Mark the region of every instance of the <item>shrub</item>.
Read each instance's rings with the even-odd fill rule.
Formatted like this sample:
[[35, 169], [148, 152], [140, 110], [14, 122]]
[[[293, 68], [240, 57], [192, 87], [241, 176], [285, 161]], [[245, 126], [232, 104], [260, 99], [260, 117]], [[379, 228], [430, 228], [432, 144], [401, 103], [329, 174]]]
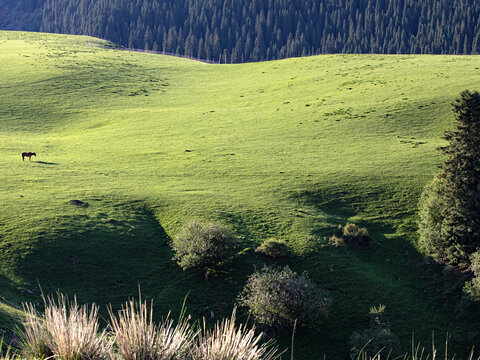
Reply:
[[255, 252], [263, 254], [263, 255], [275, 258], [284, 257], [287, 255], [288, 251], [287, 245], [285, 241], [273, 238], [269, 238], [262, 243], [258, 248], [256, 248]]
[[149, 310], [146, 303], [137, 303], [131, 299], [118, 313], [118, 317], [114, 315], [110, 306], [109, 310], [110, 318], [110, 323], [114, 333], [117, 347], [117, 352], [121, 359], [128, 360], [148, 359], [153, 360], [187, 360], [196, 334], [186, 318], [182, 316], [176, 326], [173, 326], [173, 320], [168, 317], [157, 326], [153, 321], [153, 312], [152, 305]]
[[351, 335], [349, 343], [351, 347], [351, 358], [380, 358], [381, 355], [396, 354], [399, 352], [400, 344], [398, 337], [390, 331], [390, 324], [384, 319], [384, 313], [386, 308], [383, 304], [376, 307], [371, 307], [369, 314], [370, 324], [369, 328], [360, 331], [356, 331]]
[[474, 276], [472, 280], [464, 283], [463, 290], [463, 295], [461, 300], [456, 309], [462, 314], [476, 319], [480, 318], [480, 251], [476, 251], [478, 252], [473, 253], [470, 259], [471, 264], [470, 268], [473, 272]]
[[379, 306], [374, 306], [369, 309], [369, 321], [370, 327], [390, 328], [390, 324], [385, 318], [385, 314], [386, 306], [382, 304], [377, 305]]
[[57, 303], [51, 298], [45, 299], [45, 313], [40, 317], [32, 304], [25, 304], [24, 309], [26, 316], [22, 337], [23, 347], [26, 357], [43, 358], [55, 357], [64, 360], [99, 360], [108, 358], [111, 350], [111, 343], [107, 341], [105, 332], [99, 332], [98, 313], [98, 307], [93, 304], [90, 308], [86, 305], [78, 306], [75, 298], [71, 304], [65, 296], [59, 295]]
[[467, 291], [472, 297], [475, 301], [480, 301], [480, 252], [478, 251], [474, 253], [473, 253], [470, 259], [471, 263], [471, 267], [469, 268], [473, 271], [474, 275], [474, 278], [466, 285]]
[[343, 229], [343, 237], [347, 243], [355, 243], [359, 245], [367, 245], [370, 239], [367, 228], [361, 228], [356, 225], [352, 223], [347, 223]]
[[173, 238], [172, 247], [175, 253], [174, 258], [177, 262], [184, 270], [188, 268], [198, 268], [206, 271], [217, 266], [222, 261], [230, 257], [233, 253], [236, 238], [232, 232], [227, 228], [221, 225], [210, 223], [203, 223], [196, 221], [191, 221], [185, 225], [177, 235]]
[[339, 225], [332, 236], [330, 237], [329, 242], [332, 245], [338, 247], [343, 246], [346, 244], [354, 243], [358, 245], [368, 245], [370, 239], [367, 228], [361, 228], [353, 223], [347, 223], [345, 226]]
[[349, 343], [351, 347], [351, 357], [356, 358], [361, 354], [367, 357], [373, 357], [383, 355], [388, 355], [389, 353], [396, 354], [399, 348], [399, 338], [388, 329], [363, 329], [365, 330], [355, 332], [351, 335]]
[[272, 360], [277, 358], [276, 353], [278, 348], [272, 347], [272, 341], [262, 343], [263, 333], [256, 335], [254, 327], [249, 329], [244, 325], [240, 324], [238, 328], [235, 325], [236, 310], [234, 309], [233, 313], [230, 319], [224, 319], [220, 322], [217, 322], [212, 330], [206, 329], [205, 320], [203, 324], [203, 332], [199, 335], [198, 344], [193, 348], [191, 360]]
[[259, 323], [278, 329], [293, 325], [297, 319], [300, 324], [307, 325], [314, 325], [326, 315], [330, 302], [331, 302], [325, 291], [321, 290], [313, 283], [303, 276], [299, 276], [287, 266], [281, 270], [277, 270], [266, 266], [260, 271], [256, 271], [249, 277], [245, 286], [242, 292], [239, 296], [239, 303], [244, 306], [248, 307], [251, 313]]
[[346, 244], [344, 238], [341, 236], [332, 235], [329, 239], [329, 243], [333, 246], [338, 247], [344, 247]]
[[480, 251], [477, 251], [471, 255], [470, 260], [471, 265], [470, 267], [476, 276], [480, 276]]
[[441, 187], [439, 184], [442, 180], [436, 177], [433, 182], [425, 187], [425, 189], [421, 196], [419, 203], [419, 220], [418, 224], [419, 240], [419, 247], [428, 254], [436, 258], [442, 258], [446, 256], [446, 251], [447, 245], [444, 241], [448, 240], [442, 235], [442, 226], [443, 210], [442, 199], [438, 196], [436, 194]]

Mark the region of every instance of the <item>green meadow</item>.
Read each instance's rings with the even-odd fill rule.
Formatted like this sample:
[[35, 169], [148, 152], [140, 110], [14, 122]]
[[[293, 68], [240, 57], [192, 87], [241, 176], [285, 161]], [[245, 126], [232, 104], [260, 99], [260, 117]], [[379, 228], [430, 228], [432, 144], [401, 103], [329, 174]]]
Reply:
[[[327, 55], [250, 64], [212, 65], [180, 58], [110, 49], [106, 42], [87, 37], [0, 31], [0, 329], [11, 329], [18, 320], [22, 301], [41, 302], [39, 286], [48, 294], [60, 291], [78, 297], [79, 302], [97, 302], [106, 314], [106, 303], [117, 307], [141, 289], [143, 299], [153, 299], [158, 319], [171, 309], [177, 315], [187, 294], [187, 310], [194, 318], [229, 316], [248, 275], [265, 264], [287, 265], [329, 291], [334, 301], [328, 319], [313, 330], [300, 328], [296, 335], [296, 360], [348, 358], [351, 332], [367, 327], [369, 307], [385, 303], [392, 329], [407, 350], [413, 337], [429, 347], [433, 331], [440, 346], [448, 331], [450, 346], [460, 352], [476, 343], [478, 325], [454, 313], [459, 287], [456, 276], [431, 263], [416, 249], [415, 214], [420, 193], [437, 171], [442, 159], [436, 148], [442, 145], [441, 135], [454, 124], [450, 104], [463, 89], [480, 89], [480, 62], [477, 56], [437, 56]], [[201, 273], [183, 270], [173, 261], [169, 241], [191, 218], [228, 224], [239, 236], [239, 253], [205, 281]], [[369, 247], [333, 248], [326, 239], [340, 223], [352, 222], [368, 228], [373, 240]], [[282, 260], [267, 259], [253, 251], [268, 236], [286, 240], [292, 255]], [[278, 335], [281, 348], [288, 348], [290, 333]], [[38, 154], [30, 160], [20, 158], [23, 151]], [[70, 200], [81, 200], [85, 206], [71, 205]]]

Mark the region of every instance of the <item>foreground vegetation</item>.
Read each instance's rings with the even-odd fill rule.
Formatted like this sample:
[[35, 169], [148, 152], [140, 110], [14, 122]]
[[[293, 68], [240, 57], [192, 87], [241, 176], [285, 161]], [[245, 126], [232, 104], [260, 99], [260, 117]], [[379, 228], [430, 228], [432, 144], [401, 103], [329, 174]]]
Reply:
[[[154, 299], [159, 316], [171, 309], [176, 317], [183, 298], [189, 293], [187, 304], [194, 318], [207, 317], [207, 327], [229, 315], [249, 276], [264, 265], [288, 266], [299, 275], [308, 271], [308, 279], [329, 293], [332, 300], [327, 319], [317, 328], [299, 327], [296, 334], [296, 359], [349, 357], [351, 335], [368, 327], [368, 309], [381, 303], [387, 305], [390, 329], [400, 339], [402, 353], [408, 350], [412, 332], [424, 344], [429, 343], [433, 331], [440, 336], [449, 332], [449, 344], [458, 353], [468, 353], [477, 340], [478, 319], [458, 317], [455, 310], [465, 278], [454, 269], [444, 271], [423, 257], [415, 247], [416, 226], [414, 217], [420, 193], [437, 171], [442, 157], [435, 149], [443, 144], [442, 135], [453, 123], [449, 104], [464, 88], [479, 88], [480, 76], [477, 58], [446, 56], [323, 56], [254, 64], [214, 66], [176, 58], [103, 49], [108, 44], [91, 38], [56, 35], [1, 32], [0, 144], [0, 325], [8, 338], [21, 317], [21, 302], [40, 302], [39, 283], [46, 293], [62, 292], [78, 296], [79, 303], [111, 304], [114, 312], [141, 286], [145, 299]], [[223, 224], [236, 233], [236, 252], [205, 279], [204, 271], [180, 268], [169, 245], [184, 225], [196, 219]], [[369, 246], [356, 246], [355, 241], [336, 247], [328, 241], [339, 225], [350, 223], [368, 229]], [[254, 251], [263, 241], [272, 237], [286, 242], [289, 256], [270, 257]], [[291, 331], [275, 334], [284, 349], [290, 345]], [[38, 153], [36, 159], [21, 161], [23, 151]], [[248, 313], [242, 308], [237, 315], [243, 320]], [[103, 318], [108, 316], [105, 305], [99, 309]]]
[[[182, 312], [177, 322], [167, 316], [158, 323], [153, 321], [153, 302], [149, 305], [144, 301], [130, 300], [116, 313], [109, 309], [109, 318], [107, 327], [100, 331], [97, 305], [78, 305], [76, 299], [70, 301], [62, 294], [58, 294], [57, 300], [52, 297], [43, 297], [44, 305], [44, 313], [39, 313], [34, 305], [30, 303], [24, 305], [26, 316], [23, 322], [23, 328], [16, 348], [7, 347], [3, 350], [3, 341], [0, 341], [0, 360], [57, 358], [63, 360], [136, 360], [140, 359], [151, 360], [272, 360], [286, 358], [294, 359], [293, 347], [288, 358], [285, 351], [280, 352], [272, 340], [265, 340], [265, 334], [246, 324], [237, 325], [235, 307], [230, 318], [218, 321], [211, 330], [206, 327], [204, 318], [203, 324], [194, 322]], [[364, 360], [392, 359], [392, 350], [381, 347], [372, 352], [368, 351], [376, 340], [367, 338], [364, 346], [356, 350], [351, 359]], [[411, 352], [394, 358], [406, 360], [436, 359], [437, 351], [433, 344], [431, 355], [417, 344]], [[371, 308], [371, 314], [376, 314], [374, 321], [377, 326], [384, 326], [380, 317], [384, 308]], [[474, 360], [473, 349], [468, 359]], [[448, 359], [446, 350], [444, 359]]]
[[[148, 305], [145, 301], [130, 300], [116, 313], [110, 309], [107, 329], [100, 331], [99, 326], [98, 305], [78, 305], [76, 299], [71, 302], [64, 296], [60, 294], [57, 301], [52, 297], [44, 298], [45, 314], [39, 314], [33, 304], [25, 304], [26, 319], [23, 323], [24, 329], [20, 336], [20, 346], [17, 352], [19, 358], [38, 359], [55, 358], [65, 360], [144, 359], [157, 360], [270, 360], [280, 355], [271, 341], [263, 341], [264, 333], [256, 334], [254, 327], [249, 328], [245, 325], [237, 325], [235, 308], [230, 318], [217, 322], [212, 331], [204, 327], [200, 328], [182, 314], [176, 323], [168, 316], [159, 323], [153, 322], [153, 304]], [[10, 348], [4, 357], [12, 357]]]

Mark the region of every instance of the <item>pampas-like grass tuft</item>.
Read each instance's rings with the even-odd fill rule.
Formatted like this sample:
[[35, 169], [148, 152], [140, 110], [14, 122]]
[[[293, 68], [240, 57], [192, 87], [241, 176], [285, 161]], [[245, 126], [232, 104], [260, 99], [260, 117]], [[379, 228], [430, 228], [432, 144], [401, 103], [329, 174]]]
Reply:
[[58, 302], [51, 297], [45, 298], [45, 311], [43, 315], [39, 315], [34, 305], [25, 303], [24, 308], [26, 315], [22, 337], [24, 354], [25, 358], [45, 358], [53, 357], [64, 360], [104, 360], [110, 357], [112, 343], [107, 339], [105, 331], [99, 331], [98, 314], [98, 307], [94, 304], [89, 307], [85, 305], [79, 306], [75, 297], [72, 303], [63, 295], [58, 295]]
[[256, 336], [255, 328], [248, 329], [246, 325], [240, 324], [237, 328], [235, 324], [236, 316], [236, 310], [235, 308], [230, 319], [224, 319], [220, 322], [217, 322], [212, 330], [206, 329], [205, 319], [203, 325], [202, 333], [199, 334], [198, 341], [192, 352], [192, 360], [272, 360], [278, 358], [277, 352], [277, 348], [273, 347], [272, 341], [262, 342], [263, 332]]
[[[249, 328], [244, 324], [236, 325], [236, 308], [231, 317], [216, 323], [212, 329], [207, 329], [206, 321], [196, 330], [183, 310], [179, 319], [176, 323], [168, 316], [158, 324], [153, 322], [153, 309], [145, 302], [129, 300], [116, 315], [109, 307], [111, 334], [99, 330], [97, 305], [78, 305], [76, 299], [71, 302], [63, 295], [59, 295], [57, 301], [50, 297], [45, 298], [45, 314], [39, 314], [33, 304], [24, 304], [25, 317], [23, 333], [21, 335], [21, 353], [12, 353], [9, 347], [2, 356], [2, 342], [0, 338], [0, 360], [56, 359], [62, 360], [275, 360], [281, 356], [272, 341], [263, 342], [264, 333], [256, 334], [255, 327]], [[413, 346], [410, 353], [395, 358], [390, 354], [369, 356], [362, 350], [355, 360], [437, 360], [437, 350], [433, 346], [430, 352], [418, 346]], [[445, 343], [445, 360], [457, 358], [448, 355], [448, 343]], [[467, 360], [480, 360], [472, 351]]]
[[109, 307], [111, 325], [114, 334], [117, 347], [117, 355], [120, 359], [131, 360], [190, 360], [189, 356], [194, 340], [197, 335], [192, 326], [189, 322], [189, 318], [185, 318], [183, 312], [178, 322], [174, 327], [174, 321], [168, 317], [157, 326], [153, 321], [153, 310], [152, 305], [148, 308], [146, 302], [137, 302], [130, 300], [118, 313], [118, 318]]

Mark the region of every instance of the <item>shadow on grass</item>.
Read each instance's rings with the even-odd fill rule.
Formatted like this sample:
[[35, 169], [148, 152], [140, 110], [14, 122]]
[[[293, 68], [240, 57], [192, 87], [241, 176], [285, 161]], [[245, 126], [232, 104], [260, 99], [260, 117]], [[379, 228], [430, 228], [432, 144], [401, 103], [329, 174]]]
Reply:
[[[100, 201], [92, 200], [89, 208], [68, 208], [69, 215], [59, 215], [58, 222], [50, 232], [39, 233], [36, 239], [32, 239], [33, 249], [22, 261], [17, 263], [16, 272], [30, 284], [40, 283], [45, 294], [54, 294], [59, 291], [72, 297], [76, 295], [79, 303], [90, 303], [94, 302], [100, 306], [102, 316], [107, 317], [107, 305], [111, 303], [114, 310], [119, 309], [128, 298], [138, 297], [140, 287], [142, 299], [154, 301], [155, 312], [154, 317], [158, 320], [166, 315], [171, 309], [174, 319], [179, 313], [186, 295], [188, 312], [195, 319], [205, 316], [210, 320], [216, 320], [224, 316], [230, 316], [237, 296], [243, 285], [246, 278], [253, 270], [252, 262], [246, 258], [247, 264], [237, 263], [237, 258], [227, 263], [225, 268], [205, 281], [203, 273], [195, 270], [183, 271], [172, 259], [173, 253], [169, 245], [171, 240], [152, 212], [136, 202], [114, 204], [120, 211], [114, 214], [110, 205], [104, 212], [99, 212]], [[41, 303], [40, 295], [36, 293], [34, 298], [27, 300]]]
[[17, 288], [15, 284], [11, 280], [0, 274], [0, 344], [3, 337], [3, 339], [5, 344], [9, 344], [14, 337], [14, 332], [21, 321], [19, 309], [21, 309], [21, 303], [16, 301], [18, 297]]
[[76, 295], [80, 303], [89, 303], [94, 302], [101, 306], [102, 314], [106, 316], [106, 305], [111, 303], [115, 309], [129, 298], [137, 296], [140, 285], [143, 299], [155, 299], [157, 309], [161, 310], [158, 314], [165, 315], [168, 310], [174, 310], [181, 308], [183, 297], [188, 293], [189, 288], [180, 284], [175, 288], [179, 295], [172, 295], [172, 291], [168, 291], [170, 286], [185, 277], [181, 271], [171, 259], [173, 255], [168, 243], [169, 237], [150, 211], [135, 206], [121, 205], [123, 211], [111, 214], [98, 213], [98, 202], [89, 208], [68, 210], [71, 214], [60, 216], [56, 228], [49, 232], [40, 233], [33, 241], [33, 251], [17, 264], [17, 273], [21, 274], [30, 284], [40, 283], [45, 294], [55, 294], [58, 290], [70, 296]]
[[[459, 279], [444, 271], [444, 267], [430, 261], [414, 247], [411, 239], [397, 233], [392, 223], [401, 223], [410, 219], [406, 216], [394, 222], [387, 216], [396, 216], [394, 212], [380, 217], [372, 216], [363, 220], [361, 214], [356, 224], [367, 228], [372, 238], [371, 244], [364, 247], [352, 244], [342, 248], [336, 248], [324, 242], [320, 244], [317, 250], [293, 260], [292, 264], [298, 272], [306, 271], [312, 280], [332, 293], [335, 303], [331, 314], [337, 321], [326, 326], [329, 331], [343, 334], [340, 338], [347, 340], [353, 331], [368, 327], [367, 316], [370, 307], [381, 303], [387, 306], [387, 315], [393, 331], [400, 337], [406, 351], [413, 330], [417, 339], [426, 345], [431, 340], [432, 332], [443, 334], [449, 333], [452, 339], [451, 344], [457, 352], [469, 351], [476, 340], [472, 336], [468, 342], [454, 340], [465, 338], [466, 329], [470, 329], [470, 335], [475, 333], [475, 326], [465, 319], [461, 319], [455, 311], [455, 307], [461, 296]], [[344, 225], [349, 219], [358, 215], [355, 211], [362, 212], [362, 202], [368, 201], [348, 192], [335, 193], [330, 196], [323, 192], [310, 190], [295, 194], [298, 200], [314, 207], [320, 212], [328, 213], [335, 220]], [[332, 227], [330, 235], [336, 229]]]
[[37, 161], [32, 161], [35, 163], [45, 165], [60, 165], [57, 163], [53, 162]]
[[[319, 358], [324, 354], [329, 358], [348, 358], [348, 340], [353, 331], [367, 327], [369, 306], [386, 304], [393, 330], [408, 346], [413, 329], [417, 338], [424, 343], [430, 341], [432, 329], [441, 334], [465, 328], [465, 323], [455, 318], [451, 306], [444, 304], [443, 285], [434, 282], [435, 276], [443, 276], [441, 271], [433, 270], [407, 240], [391, 235], [391, 229], [376, 222], [362, 222], [370, 231], [374, 240], [370, 247], [364, 248], [352, 246], [341, 250], [322, 243], [316, 250], [301, 257], [291, 256], [280, 260], [262, 257], [251, 249], [243, 251], [205, 281], [203, 273], [193, 270], [184, 271], [172, 260], [173, 254], [169, 246], [170, 238], [152, 212], [144, 208], [141, 203], [124, 203], [105, 206], [105, 213], [98, 212], [102, 200], [92, 200], [92, 206], [86, 209], [68, 208], [71, 214], [60, 215], [54, 232], [41, 234], [35, 239], [33, 252], [17, 264], [17, 272], [33, 284], [40, 282], [46, 295], [59, 290], [71, 296], [76, 294], [80, 303], [95, 302], [100, 305], [102, 316], [107, 317], [105, 305], [111, 303], [114, 309], [119, 309], [128, 298], [137, 297], [140, 285], [143, 299], [154, 301], [156, 320], [163, 318], [171, 309], [173, 317], [177, 316], [187, 293], [187, 311], [195, 319], [205, 316], [209, 323], [229, 315], [249, 275], [264, 264], [276, 266], [288, 265], [298, 273], [307, 272], [309, 277], [321, 287], [330, 291], [334, 301], [329, 318], [314, 330], [300, 329], [296, 337], [296, 350], [299, 359]], [[354, 213], [346, 210], [343, 205], [328, 200], [327, 207], [334, 220], [343, 223]], [[254, 236], [255, 232], [245, 225], [241, 215], [234, 214], [222, 217], [243, 235]], [[279, 336], [282, 349], [288, 347], [291, 333]], [[249, 316], [242, 308], [239, 320], [245, 321]], [[318, 204], [319, 212], [326, 212], [324, 202]], [[305, 199], [315, 205], [315, 198]]]

